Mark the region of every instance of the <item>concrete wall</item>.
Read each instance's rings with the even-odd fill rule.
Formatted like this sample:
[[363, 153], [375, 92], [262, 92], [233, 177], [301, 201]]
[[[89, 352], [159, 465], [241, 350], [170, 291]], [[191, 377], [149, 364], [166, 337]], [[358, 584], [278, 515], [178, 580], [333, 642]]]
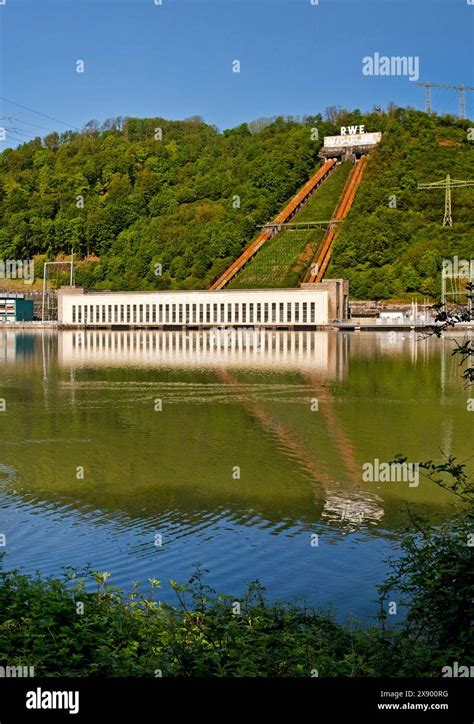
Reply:
[[328, 294], [328, 322], [343, 321], [348, 318], [349, 306], [349, 285], [348, 280], [342, 279], [326, 279], [317, 284], [302, 284], [301, 288], [306, 290], [315, 287], [320, 289]]

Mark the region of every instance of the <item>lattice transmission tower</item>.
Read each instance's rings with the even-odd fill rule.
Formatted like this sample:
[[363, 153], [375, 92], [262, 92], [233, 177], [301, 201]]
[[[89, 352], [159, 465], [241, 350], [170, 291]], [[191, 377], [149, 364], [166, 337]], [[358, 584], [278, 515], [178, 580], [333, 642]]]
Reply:
[[424, 183], [418, 183], [418, 190], [432, 190], [445, 189], [445, 206], [443, 222], [443, 227], [453, 225], [452, 212], [451, 188], [474, 186], [474, 180], [463, 180], [451, 179], [450, 175], [447, 173], [445, 180], [436, 182]]
[[465, 119], [465, 91], [474, 91], [474, 87], [462, 85], [458, 85], [440, 84], [428, 82], [417, 82], [416, 85], [425, 87], [425, 109], [426, 113], [432, 113], [432, 88], [445, 88], [459, 91], [459, 114], [461, 118]]

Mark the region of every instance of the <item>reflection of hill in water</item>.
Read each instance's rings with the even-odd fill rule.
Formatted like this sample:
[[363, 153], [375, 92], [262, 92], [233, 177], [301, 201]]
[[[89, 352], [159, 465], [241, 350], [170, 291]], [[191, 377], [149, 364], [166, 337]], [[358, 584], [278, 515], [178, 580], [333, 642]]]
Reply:
[[[19, 347], [10, 336], [9, 349], [29, 349], [29, 354], [16, 356], [16, 365], [8, 365], [8, 425], [3, 428], [3, 463], [15, 468], [17, 494], [58, 506], [63, 502], [83, 510], [98, 510], [98, 519], [107, 515], [145, 522], [171, 518], [197, 525], [222, 511], [248, 526], [274, 526], [281, 530], [297, 526], [314, 527], [320, 520], [347, 532], [360, 526], [396, 530], [404, 523], [404, 500], [428, 506], [433, 512], [444, 508], [448, 498], [428, 482], [413, 490], [399, 484], [361, 485], [361, 464], [376, 457], [389, 460], [400, 450], [416, 459], [433, 457], [433, 449], [444, 448], [447, 427], [459, 444], [461, 458], [469, 448], [459, 433], [465, 423], [461, 388], [448, 359], [444, 360], [446, 397], [441, 405], [439, 346], [430, 342], [425, 356], [414, 357], [412, 339], [396, 338], [397, 355], [392, 353], [383, 335], [364, 337], [320, 332], [267, 332], [261, 348], [211, 346], [212, 338], [202, 332], [100, 332], [21, 335], [30, 339]], [[85, 481], [75, 478], [77, 465], [85, 466]], [[154, 412], [154, 400], [163, 399], [163, 412]], [[318, 399], [318, 413], [310, 412], [310, 400]], [[233, 479], [232, 470], [237, 464], [241, 470], [240, 480]]]

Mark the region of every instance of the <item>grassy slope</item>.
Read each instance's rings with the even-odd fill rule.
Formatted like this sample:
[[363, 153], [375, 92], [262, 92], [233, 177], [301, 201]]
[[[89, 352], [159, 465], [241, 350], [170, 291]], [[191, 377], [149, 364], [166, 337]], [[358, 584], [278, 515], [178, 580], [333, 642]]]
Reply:
[[[297, 231], [284, 231], [265, 244], [261, 251], [248, 264], [229, 286], [233, 288], [278, 287], [295, 287], [324, 235], [324, 228], [322, 228]], [[314, 194], [311, 199], [295, 217], [295, 222], [327, 220], [331, 217], [351, 168], [350, 162], [337, 167], [328, 179]]]

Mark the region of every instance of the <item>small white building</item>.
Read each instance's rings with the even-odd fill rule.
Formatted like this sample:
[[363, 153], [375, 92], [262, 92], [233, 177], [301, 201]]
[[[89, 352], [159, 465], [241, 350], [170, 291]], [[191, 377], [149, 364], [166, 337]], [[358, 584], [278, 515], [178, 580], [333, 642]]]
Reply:
[[382, 132], [366, 132], [364, 126], [358, 125], [353, 126], [341, 127], [341, 135], [337, 136], [325, 136], [322, 148], [319, 153], [320, 157], [326, 160], [330, 158], [336, 158], [340, 160], [345, 160], [352, 156], [357, 158], [368, 153], [372, 150], [381, 142], [382, 136]]
[[388, 310], [384, 310], [380, 312], [379, 317], [382, 322], [388, 323], [402, 323], [406, 321], [405, 311], [402, 309], [392, 309]]
[[167, 328], [234, 326], [280, 327], [285, 328], [324, 326], [339, 317], [344, 318], [344, 311], [347, 306], [347, 283], [332, 279], [330, 283], [314, 284], [297, 289], [279, 289], [200, 291], [118, 292], [87, 291], [79, 287], [63, 287], [58, 292], [58, 320], [60, 325], [71, 327], [148, 327]]

